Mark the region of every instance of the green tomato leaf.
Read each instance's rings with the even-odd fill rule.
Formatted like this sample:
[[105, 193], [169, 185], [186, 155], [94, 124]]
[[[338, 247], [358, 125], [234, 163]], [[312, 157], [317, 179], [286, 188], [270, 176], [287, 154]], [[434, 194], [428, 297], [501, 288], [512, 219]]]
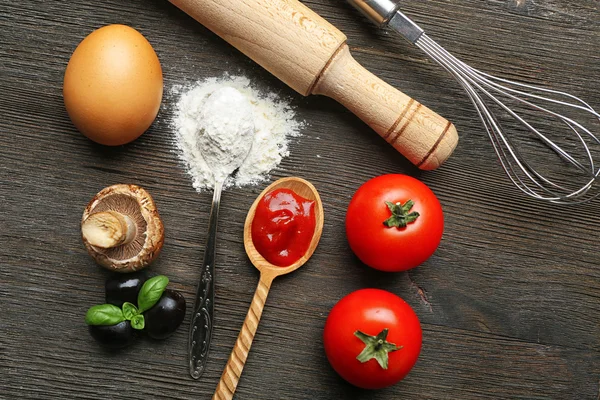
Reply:
[[138, 315], [133, 316], [131, 320], [131, 324], [132, 328], [139, 330], [141, 330], [145, 328], [145, 319], [143, 315], [142, 314], [138, 314]]
[[416, 221], [420, 215], [417, 211], [410, 212], [414, 205], [414, 203], [412, 200], [408, 200], [404, 205], [400, 202], [394, 203], [387, 201], [385, 203], [392, 215], [382, 223], [389, 228], [395, 227], [399, 229], [408, 227], [407, 225]]
[[138, 312], [141, 313], [150, 309], [158, 302], [162, 295], [165, 289], [169, 282], [169, 279], [163, 275], [158, 276], [154, 277], [145, 282], [140, 291], [138, 297]]
[[364, 363], [374, 358], [383, 370], [388, 370], [388, 353], [402, 349], [403, 347], [387, 341], [388, 329], [386, 328], [381, 331], [377, 336], [368, 335], [358, 330], [353, 334], [357, 337], [365, 344], [365, 346], [361, 353], [356, 357], [359, 362]]
[[125, 320], [123, 312], [119, 307], [109, 304], [105, 304], [101, 305], [97, 305], [90, 308], [87, 312], [85, 318], [85, 323], [89, 325], [93, 325], [110, 326], [118, 324]]
[[125, 319], [131, 321], [133, 317], [139, 314], [139, 312], [137, 308], [134, 304], [128, 302], [124, 302], [122, 309], [123, 315]]

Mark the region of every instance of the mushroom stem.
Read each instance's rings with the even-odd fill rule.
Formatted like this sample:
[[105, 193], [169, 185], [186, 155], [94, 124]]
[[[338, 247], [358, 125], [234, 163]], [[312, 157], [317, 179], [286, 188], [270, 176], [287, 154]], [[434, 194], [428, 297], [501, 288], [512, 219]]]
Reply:
[[82, 224], [82, 236], [93, 246], [106, 249], [123, 245], [129, 243], [134, 240], [137, 234], [137, 228], [135, 222], [128, 216], [115, 211], [107, 211], [91, 214]]

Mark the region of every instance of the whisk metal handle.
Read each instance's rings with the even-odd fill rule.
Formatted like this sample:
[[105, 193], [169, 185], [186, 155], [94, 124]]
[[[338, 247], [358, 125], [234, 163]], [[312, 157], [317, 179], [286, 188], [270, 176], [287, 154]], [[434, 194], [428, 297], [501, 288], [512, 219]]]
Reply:
[[389, 27], [399, 33], [411, 43], [414, 44], [420, 39], [424, 32], [417, 24], [399, 10], [400, 2], [393, 0], [349, 0], [347, 1], [360, 11], [372, 21], [382, 28]]
[[394, 16], [395, 12], [399, 9], [400, 5], [398, 1], [390, 0], [349, 0], [347, 1], [360, 11], [371, 20], [382, 27]]

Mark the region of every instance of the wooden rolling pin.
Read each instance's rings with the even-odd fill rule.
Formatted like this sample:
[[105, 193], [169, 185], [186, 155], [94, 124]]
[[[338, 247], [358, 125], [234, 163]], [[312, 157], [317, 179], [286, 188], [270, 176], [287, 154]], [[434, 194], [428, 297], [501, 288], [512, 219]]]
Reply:
[[365, 122], [389, 143], [419, 168], [429, 170], [437, 168], [450, 156], [458, 141], [458, 136], [454, 125], [424, 106], [381, 80], [361, 66], [351, 55], [344, 34], [297, 0], [169, 0], [178, 7], [252, 59], [302, 95], [318, 94], [330, 97], [341, 103]]

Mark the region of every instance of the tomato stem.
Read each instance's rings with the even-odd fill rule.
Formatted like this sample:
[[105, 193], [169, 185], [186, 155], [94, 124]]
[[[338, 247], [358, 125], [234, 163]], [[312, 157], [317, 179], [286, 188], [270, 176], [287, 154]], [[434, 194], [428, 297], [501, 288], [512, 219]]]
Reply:
[[356, 358], [362, 363], [364, 363], [374, 358], [375, 358], [378, 363], [384, 370], [388, 368], [388, 353], [399, 350], [404, 346], [397, 346], [396, 344], [387, 342], [388, 329], [384, 328], [377, 336], [368, 335], [358, 330], [354, 332], [354, 335], [360, 339], [365, 345], [365, 347], [362, 351]]
[[400, 202], [394, 203], [387, 201], [385, 202], [392, 214], [389, 218], [382, 223], [388, 227], [404, 228], [410, 223], [415, 222], [420, 215], [417, 211], [410, 212], [415, 203], [411, 200], [408, 200], [404, 205]]

